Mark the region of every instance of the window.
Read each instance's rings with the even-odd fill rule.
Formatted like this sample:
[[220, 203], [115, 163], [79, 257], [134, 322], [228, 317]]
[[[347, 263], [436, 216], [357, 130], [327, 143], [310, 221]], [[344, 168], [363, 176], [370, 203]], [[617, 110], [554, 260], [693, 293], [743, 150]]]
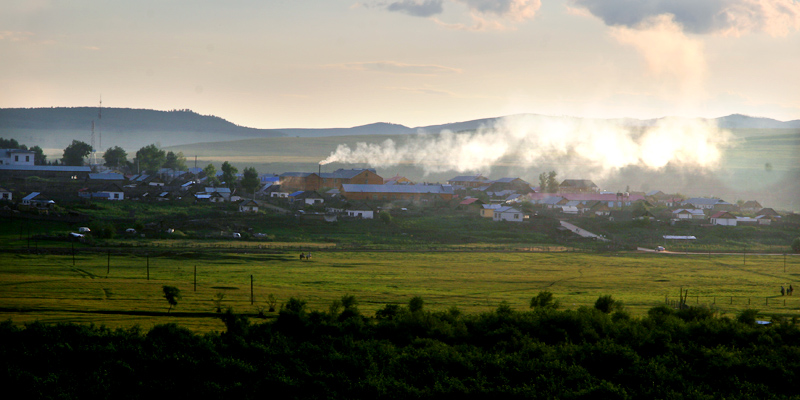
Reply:
[[30, 156], [26, 156], [25, 159], [26, 162], [29, 162], [30, 160]]
[[19, 156], [17, 155], [15, 155], [15, 162], [18, 162], [19, 160]]

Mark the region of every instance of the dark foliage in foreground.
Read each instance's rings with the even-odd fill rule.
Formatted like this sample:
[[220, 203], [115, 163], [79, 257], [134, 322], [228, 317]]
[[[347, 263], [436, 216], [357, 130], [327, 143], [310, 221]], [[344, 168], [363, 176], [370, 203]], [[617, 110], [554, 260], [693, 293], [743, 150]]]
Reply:
[[20, 328], [10, 322], [0, 323], [0, 382], [7, 388], [18, 388], [26, 398], [214, 398], [237, 399], [262, 398], [445, 398], [626, 399], [797, 398], [800, 379], [800, 330], [786, 322], [757, 327], [749, 318], [717, 318], [703, 308], [677, 311], [664, 307], [653, 308], [645, 318], [633, 319], [620, 310], [608, 313], [588, 308], [566, 311], [540, 307], [528, 312], [515, 312], [505, 303], [492, 312], [466, 316], [454, 308], [443, 312], [428, 312], [418, 300], [413, 309], [391, 304], [368, 319], [359, 312], [355, 298], [345, 297], [327, 312], [307, 311], [304, 302], [292, 298], [282, 309], [276, 322], [254, 324], [230, 311], [221, 315], [227, 332], [199, 335], [173, 324], [160, 325], [145, 333], [139, 329], [113, 330], [91, 326], [31, 324]]

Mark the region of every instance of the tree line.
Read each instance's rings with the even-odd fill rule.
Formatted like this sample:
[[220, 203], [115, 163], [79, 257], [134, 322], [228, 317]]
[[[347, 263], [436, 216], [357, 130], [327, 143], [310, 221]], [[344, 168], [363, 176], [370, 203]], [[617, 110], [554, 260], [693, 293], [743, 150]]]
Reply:
[[[275, 320], [257, 324], [230, 309], [218, 315], [226, 331], [198, 334], [173, 323], [157, 326], [147, 332], [138, 327], [114, 330], [90, 325], [33, 323], [20, 328], [9, 321], [0, 324], [0, 363], [3, 383], [35, 398], [143, 398], [148, 397], [263, 398], [266, 392], [281, 398], [376, 399], [434, 398], [619, 399], [685, 398], [770, 399], [797, 398], [796, 386], [800, 372], [800, 332], [794, 322], [775, 317], [769, 326], [756, 324], [757, 310], [747, 310], [735, 317], [720, 317], [707, 308], [674, 309], [664, 306], [653, 307], [644, 317], [636, 318], [627, 313], [623, 305], [609, 296], [600, 296], [594, 306], [562, 311], [551, 293], [542, 292], [532, 298], [527, 311], [516, 311], [506, 302], [489, 312], [467, 314], [454, 307], [443, 311], [429, 310], [421, 297], [413, 297], [405, 304], [388, 304], [369, 317], [362, 313], [357, 298], [348, 294], [332, 302], [326, 311], [309, 310], [304, 300], [292, 298], [282, 304]], [[178, 294], [163, 288], [170, 310], [177, 306]]]

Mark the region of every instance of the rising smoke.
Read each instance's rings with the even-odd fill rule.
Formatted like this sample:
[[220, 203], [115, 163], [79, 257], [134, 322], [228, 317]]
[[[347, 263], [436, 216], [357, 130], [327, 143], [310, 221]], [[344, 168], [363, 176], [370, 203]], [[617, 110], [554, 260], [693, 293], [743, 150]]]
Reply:
[[410, 137], [407, 142], [399, 144], [390, 139], [380, 144], [357, 143], [355, 149], [341, 144], [321, 163], [364, 163], [376, 168], [384, 168], [402, 164], [411, 164], [421, 167], [426, 174], [450, 171], [463, 172], [488, 172], [494, 166], [501, 165], [532, 169], [547, 163], [568, 164], [574, 166], [574, 172], [593, 178], [601, 178], [627, 167], [639, 167], [649, 170], [658, 170], [668, 166], [675, 168], [713, 169], [719, 165], [723, 148], [730, 143], [731, 133], [718, 128], [713, 120], [670, 118], [661, 119], [651, 126], [633, 128], [617, 122], [571, 118], [558, 118], [530, 115], [503, 117], [493, 124], [482, 127], [473, 132], [455, 133], [445, 130], [438, 134], [420, 133]]

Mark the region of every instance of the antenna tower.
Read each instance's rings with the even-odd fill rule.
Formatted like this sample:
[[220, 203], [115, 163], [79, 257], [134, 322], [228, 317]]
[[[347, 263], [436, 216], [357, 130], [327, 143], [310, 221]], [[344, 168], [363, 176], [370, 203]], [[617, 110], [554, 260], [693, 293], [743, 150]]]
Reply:
[[101, 129], [102, 109], [102, 96], [100, 96], [99, 106], [98, 111], [98, 140], [99, 138], [98, 144], [98, 148], [102, 149], [102, 133]]
[[96, 159], [95, 138], [95, 122], [96, 121], [92, 120], [91, 127], [91, 145], [92, 151], [90, 161], [90, 165], [95, 165], [97, 164]]

